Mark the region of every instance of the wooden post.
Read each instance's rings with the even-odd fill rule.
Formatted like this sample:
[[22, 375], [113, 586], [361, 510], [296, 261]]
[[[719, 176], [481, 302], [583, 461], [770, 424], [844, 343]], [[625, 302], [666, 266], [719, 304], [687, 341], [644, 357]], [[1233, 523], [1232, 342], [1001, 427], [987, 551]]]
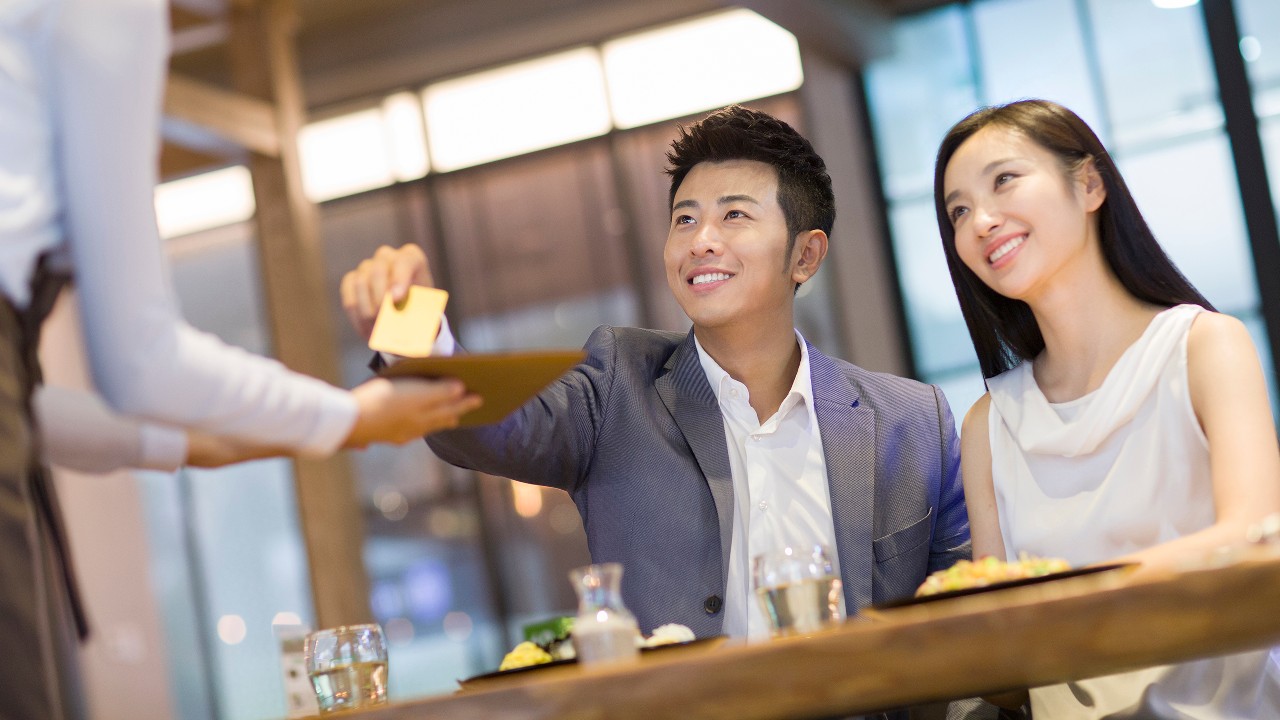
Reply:
[[[236, 91], [273, 104], [279, 145], [278, 157], [252, 152], [249, 163], [257, 206], [256, 220], [262, 273], [275, 354], [289, 368], [335, 383], [341, 380], [324, 276], [316, 208], [303, 193], [296, 138], [306, 114], [294, 44], [299, 17], [293, 0], [235, 0], [229, 7], [231, 29], [228, 46]], [[295, 462], [295, 479], [301, 526], [307, 547], [316, 621], [321, 628], [371, 620], [368, 581], [363, 562], [363, 520], [349, 460], [341, 455], [324, 461], [302, 460]]]

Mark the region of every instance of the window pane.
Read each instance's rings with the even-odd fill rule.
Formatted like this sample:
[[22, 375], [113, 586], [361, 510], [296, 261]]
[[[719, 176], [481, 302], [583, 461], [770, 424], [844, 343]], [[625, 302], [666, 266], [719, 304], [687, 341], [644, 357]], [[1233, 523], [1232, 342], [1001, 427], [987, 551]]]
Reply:
[[924, 378], [976, 364], [976, 357], [958, 303], [941, 244], [932, 197], [922, 200], [894, 204], [890, 213], [890, 224], [911, 335], [918, 370]]
[[[198, 709], [204, 694], [188, 665], [202, 667], [203, 682], [212, 683], [219, 718], [266, 718], [282, 716], [286, 709], [278, 643], [271, 626], [279, 613], [289, 613], [310, 625], [312, 613], [306, 554], [298, 525], [291, 464], [284, 460], [267, 460], [212, 470], [189, 470], [176, 477], [145, 483], [155, 546], [155, 574], [163, 579], [159, 591], [167, 628], [184, 628], [172, 636], [174, 685], [185, 717], [202, 717], [210, 708]], [[197, 328], [214, 333], [227, 342], [261, 354], [269, 350], [255, 244], [248, 225], [238, 224], [170, 241], [166, 245], [178, 298], [187, 319]]]
[[1088, 6], [1094, 32], [1101, 78], [1111, 129], [1103, 139], [1114, 152], [1139, 144], [1174, 138], [1222, 126], [1223, 119], [1201, 11], [1198, 6], [1175, 9], [1159, 9], [1148, 0], [1091, 0]]
[[1241, 50], [1253, 88], [1255, 109], [1260, 118], [1280, 116], [1280, 4], [1274, 0], [1235, 0], [1241, 39]]
[[1221, 133], [1131, 157], [1117, 156], [1118, 164], [1145, 217], [1162, 246], [1183, 272], [1214, 305], [1226, 312], [1249, 312], [1259, 303], [1251, 255], [1246, 238], [1236, 179], [1228, 142]]
[[1092, 123], [1098, 116], [1095, 95], [1090, 82], [1079, 17], [1074, 0], [995, 0], [976, 4], [973, 9], [974, 43], [980, 62], [979, 78], [985, 104], [1002, 103], [1029, 97], [1045, 98], [1064, 104]]
[[949, 126], [976, 108], [977, 102], [964, 27], [964, 14], [957, 6], [900, 20], [893, 27], [893, 54], [868, 65], [865, 76], [866, 91], [886, 195], [891, 200], [931, 193], [933, 165], [937, 147]]

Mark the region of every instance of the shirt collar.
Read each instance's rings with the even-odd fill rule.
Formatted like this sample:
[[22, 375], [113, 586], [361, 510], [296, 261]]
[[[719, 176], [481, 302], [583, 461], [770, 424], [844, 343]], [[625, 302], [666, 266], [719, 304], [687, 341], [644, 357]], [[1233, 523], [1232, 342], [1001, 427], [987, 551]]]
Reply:
[[[809, 408], [813, 408], [813, 392], [808, 349], [807, 343], [798, 329], [794, 330], [801, 353], [801, 357], [797, 372], [789, 392], [780, 407], [778, 412], [784, 412], [802, 399]], [[702, 347], [695, 333], [694, 338], [696, 351], [701, 365], [718, 402], [722, 404], [722, 397], [730, 383], [741, 384], [727, 373]]]

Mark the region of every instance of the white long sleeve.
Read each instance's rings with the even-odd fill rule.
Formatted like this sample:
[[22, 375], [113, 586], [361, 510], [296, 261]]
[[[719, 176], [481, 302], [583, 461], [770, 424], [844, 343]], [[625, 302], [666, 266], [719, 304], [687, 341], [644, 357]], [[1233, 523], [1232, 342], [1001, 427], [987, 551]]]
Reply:
[[114, 413], [96, 396], [89, 392], [58, 386], [44, 385], [37, 389], [33, 399], [35, 414], [42, 440], [45, 459], [48, 463], [76, 471], [91, 473], [105, 473], [123, 469], [176, 470], [185, 462], [188, 447], [186, 432], [176, 428], [143, 422]]
[[336, 449], [350, 432], [357, 412], [351, 394], [288, 370], [280, 363], [234, 348], [185, 324], [177, 310], [155, 221], [153, 203], [168, 32], [164, 0], [63, 0], [49, 3], [56, 15], [45, 56], [54, 135], [55, 168], [61, 195], [63, 226], [75, 271], [94, 381], [111, 406], [124, 413], [293, 448], [309, 454], [326, 454]]

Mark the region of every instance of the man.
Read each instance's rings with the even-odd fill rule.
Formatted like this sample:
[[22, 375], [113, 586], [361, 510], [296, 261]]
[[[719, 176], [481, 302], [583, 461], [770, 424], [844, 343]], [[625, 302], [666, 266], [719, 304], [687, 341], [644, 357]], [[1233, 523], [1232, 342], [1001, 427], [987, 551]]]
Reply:
[[[937, 388], [865, 370], [828, 357], [805, 343], [793, 326], [794, 291], [817, 272], [827, 251], [835, 211], [830, 178], [811, 145], [788, 125], [760, 112], [732, 106], [683, 131], [670, 150], [671, 220], [663, 257], [668, 285], [694, 326], [687, 335], [631, 328], [600, 327], [588, 339], [586, 360], [500, 424], [433, 434], [427, 440], [438, 455], [452, 464], [566, 490], [578, 504], [594, 562], [622, 562], [624, 599], [645, 632], [670, 621], [687, 625], [698, 635], [765, 636], [769, 629], [750, 589], [750, 557], [768, 550], [821, 543], [835, 549], [846, 609], [911, 594], [927, 574], [969, 555], [969, 534], [958, 469], [958, 445], [949, 407]], [[384, 248], [343, 279], [343, 303], [356, 326], [367, 333], [386, 290], [400, 300], [411, 283], [432, 283], [422, 251], [407, 245], [397, 250]], [[437, 344], [447, 351], [453, 344], [446, 328]]]

